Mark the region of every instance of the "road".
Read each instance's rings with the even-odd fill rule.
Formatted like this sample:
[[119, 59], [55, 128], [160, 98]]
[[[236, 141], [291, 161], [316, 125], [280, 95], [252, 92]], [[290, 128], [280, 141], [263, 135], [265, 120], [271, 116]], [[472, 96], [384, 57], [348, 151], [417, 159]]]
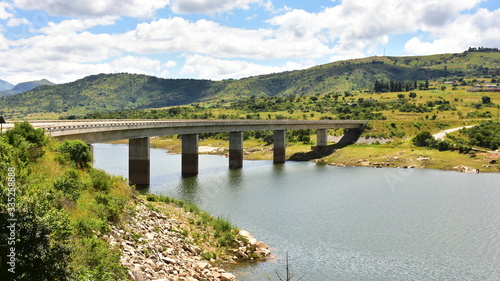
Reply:
[[457, 131], [464, 128], [470, 128], [475, 126], [477, 125], [469, 125], [471, 126], [466, 126], [449, 129], [441, 131], [438, 133], [433, 135], [434, 138], [438, 140], [444, 140], [444, 138], [446, 135], [446, 134]]

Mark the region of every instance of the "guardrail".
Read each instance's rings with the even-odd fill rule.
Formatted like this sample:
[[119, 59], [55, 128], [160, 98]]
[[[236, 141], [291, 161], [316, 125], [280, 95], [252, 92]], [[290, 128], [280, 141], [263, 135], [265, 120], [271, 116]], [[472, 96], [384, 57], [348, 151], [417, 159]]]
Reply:
[[[215, 126], [249, 125], [305, 125], [309, 124], [314, 125], [327, 125], [354, 124], [365, 125], [369, 121], [357, 120], [243, 120], [239, 119], [233, 120], [200, 120], [196, 119], [190, 120], [126, 120], [120, 119], [118, 120], [95, 120], [91, 122], [86, 122], [74, 121], [70, 123], [93, 123], [91, 124], [80, 124], [56, 126], [38, 126], [50, 131], [59, 130], [65, 130], [98, 127], [135, 127], [139, 126], [154, 127], [159, 127], [167, 124], [171, 127], [181, 127], [208, 126], [206, 125]], [[51, 122], [43, 122], [49, 124]]]

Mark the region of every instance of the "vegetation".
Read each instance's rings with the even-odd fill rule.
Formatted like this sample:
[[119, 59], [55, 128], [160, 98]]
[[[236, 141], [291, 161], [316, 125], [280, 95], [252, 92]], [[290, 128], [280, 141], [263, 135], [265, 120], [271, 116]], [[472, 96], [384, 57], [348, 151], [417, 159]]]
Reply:
[[[13, 129], [0, 136], [0, 222], [1, 226], [0, 238], [1, 280], [11, 280], [14, 275], [9, 269], [14, 270], [16, 280], [124, 280], [127, 272], [119, 263], [119, 250], [111, 247], [101, 237], [109, 228], [109, 223], [118, 219], [130, 194], [130, 189], [121, 179], [111, 177], [91, 167], [84, 161], [90, 159], [83, 157], [67, 157], [64, 147], [75, 147], [73, 141], [59, 144], [45, 137], [42, 130], [33, 128], [27, 123], [18, 123]], [[79, 149], [87, 151], [88, 147], [78, 144]], [[14, 227], [8, 232], [8, 226]], [[9, 219], [16, 219], [14, 224]], [[8, 255], [16, 257], [11, 260]]]
[[463, 129], [462, 131], [465, 135], [469, 137], [469, 145], [474, 146], [478, 146], [495, 150], [500, 147], [500, 122], [489, 121], [483, 123], [478, 126], [473, 127], [468, 129]]
[[490, 76], [493, 80], [500, 72], [500, 53], [487, 49], [471, 49], [465, 53], [407, 57], [375, 57], [330, 63], [303, 70], [265, 75], [235, 80], [214, 81], [186, 79], [163, 79], [144, 75], [126, 74], [104, 74], [94, 75], [66, 84], [40, 87], [18, 95], [0, 98], [3, 105], [0, 114], [10, 118], [52, 118], [60, 116], [80, 116], [94, 112], [105, 112], [173, 106], [204, 102], [221, 103], [252, 97], [263, 98], [269, 97], [310, 96], [322, 96], [329, 95], [350, 98], [353, 91], [375, 94], [390, 91], [436, 90], [449, 91], [445, 84], [438, 88], [434, 87], [433, 82], [441, 80], [446, 81], [453, 81], [452, 88], [472, 86], [481, 81], [473, 78]]

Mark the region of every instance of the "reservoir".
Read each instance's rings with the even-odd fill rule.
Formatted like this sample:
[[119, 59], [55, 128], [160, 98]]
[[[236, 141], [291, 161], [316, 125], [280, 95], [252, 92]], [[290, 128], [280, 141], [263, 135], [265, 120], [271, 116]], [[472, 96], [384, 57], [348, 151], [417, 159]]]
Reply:
[[[243, 264], [231, 269], [240, 280], [268, 280], [266, 276], [278, 281], [275, 271], [285, 274], [284, 267], [285, 257], [288, 252], [290, 268], [295, 280], [303, 276], [302, 280], [500, 280], [500, 174], [468, 174], [438, 170], [347, 167], [335, 167], [308, 162], [291, 162], [275, 165], [270, 161], [244, 161], [244, 168], [237, 170], [228, 170], [228, 159], [212, 155], [200, 155], [199, 176], [187, 178], [181, 176], [181, 155], [169, 155], [163, 149], [151, 149], [151, 186], [148, 191], [195, 203], [203, 210], [228, 219], [239, 228], [247, 230], [271, 247], [273, 254], [267, 262]], [[128, 176], [128, 146], [116, 144], [94, 144], [95, 167], [116, 175]]]

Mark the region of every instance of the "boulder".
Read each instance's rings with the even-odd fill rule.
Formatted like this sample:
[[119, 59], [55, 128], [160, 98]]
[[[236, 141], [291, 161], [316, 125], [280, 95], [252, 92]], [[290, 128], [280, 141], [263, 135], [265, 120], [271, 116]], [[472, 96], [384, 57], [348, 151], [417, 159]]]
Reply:
[[227, 273], [222, 273], [220, 279], [222, 281], [229, 281], [236, 280], [236, 278], [233, 274], [229, 273], [225, 272]]

